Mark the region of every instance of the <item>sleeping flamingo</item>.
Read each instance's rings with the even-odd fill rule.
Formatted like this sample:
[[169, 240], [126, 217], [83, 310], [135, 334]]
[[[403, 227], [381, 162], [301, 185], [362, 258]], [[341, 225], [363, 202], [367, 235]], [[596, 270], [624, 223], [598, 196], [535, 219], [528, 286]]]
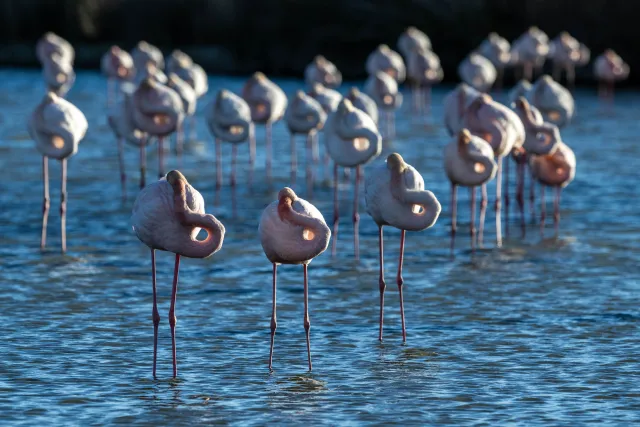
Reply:
[[145, 68], [148, 63], [152, 63], [158, 70], [163, 70], [165, 66], [163, 55], [159, 48], [144, 41], [140, 41], [134, 48], [131, 53], [135, 68], [137, 71]]
[[553, 79], [560, 82], [561, 74], [565, 70], [567, 86], [573, 90], [575, 79], [575, 66], [585, 66], [589, 62], [590, 56], [590, 50], [583, 44], [578, 41], [567, 32], [563, 30], [556, 38], [551, 41], [549, 55], [553, 62]]
[[183, 103], [178, 94], [172, 89], [159, 83], [150, 77], [142, 81], [132, 96], [132, 107], [133, 122], [135, 127], [148, 134], [158, 138], [158, 160], [159, 164], [158, 175], [160, 177], [164, 176], [164, 148], [163, 146], [164, 138], [176, 131], [184, 118]]
[[30, 135], [36, 143], [36, 147], [42, 155], [44, 197], [41, 242], [41, 249], [45, 249], [48, 216], [50, 204], [49, 193], [48, 157], [60, 160], [62, 169], [61, 176], [61, 204], [60, 208], [61, 220], [61, 247], [62, 253], [66, 253], [66, 245], [67, 167], [67, 159], [77, 153], [79, 142], [83, 139], [88, 128], [88, 123], [83, 113], [75, 106], [52, 92], [48, 92], [30, 116], [28, 123], [28, 130]]
[[344, 98], [348, 99], [352, 103], [354, 107], [365, 112], [372, 118], [373, 121], [377, 126], [379, 118], [379, 114], [378, 109], [376, 103], [370, 96], [365, 93], [360, 91], [357, 87], [352, 87]]
[[328, 117], [325, 127], [326, 143], [327, 150], [334, 163], [334, 214], [332, 255], [336, 256], [339, 219], [339, 192], [338, 167], [356, 167], [354, 194], [353, 222], [354, 228], [354, 251], [356, 260], [359, 259], [359, 235], [358, 231], [359, 219], [358, 209], [359, 203], [359, 190], [362, 173], [361, 166], [372, 160], [381, 153], [381, 137], [374, 122], [369, 115], [353, 106], [349, 100], [343, 99], [335, 112]]
[[458, 65], [458, 75], [462, 81], [480, 92], [488, 92], [496, 80], [497, 74], [496, 68], [491, 61], [478, 53], [472, 52]]
[[61, 61], [73, 65], [75, 58], [75, 50], [69, 42], [63, 38], [52, 32], [47, 32], [39, 39], [36, 45], [36, 55], [42, 66], [55, 54], [59, 56]]
[[617, 81], [627, 80], [630, 70], [628, 65], [622, 59], [622, 58], [611, 49], [607, 49], [604, 53], [597, 57], [594, 63], [594, 74], [599, 83], [599, 95], [601, 99], [607, 99], [611, 102], [613, 102], [614, 94], [614, 83]]
[[544, 236], [544, 224], [546, 215], [544, 187], [549, 186], [555, 188], [556, 192], [554, 204], [554, 216], [555, 234], [558, 234], [560, 215], [560, 210], [559, 210], [561, 191], [565, 187], [574, 179], [576, 170], [576, 159], [572, 150], [564, 143], [558, 142], [555, 150], [550, 154], [539, 156], [532, 156], [529, 161], [533, 177], [541, 184], [541, 218], [540, 222], [541, 232]]
[[414, 51], [424, 52], [432, 50], [432, 44], [430, 38], [425, 33], [413, 26], [409, 26], [399, 37], [397, 45], [399, 50], [407, 61]]
[[397, 82], [389, 74], [379, 71], [374, 74], [370, 75], [365, 84], [365, 92], [376, 102], [378, 109], [383, 111], [385, 114], [386, 129], [385, 136], [390, 139], [395, 137], [395, 110], [399, 108], [402, 104], [402, 95], [399, 91]]
[[[185, 115], [185, 121], [187, 117], [192, 117], [195, 115], [197, 106], [197, 98], [196, 93], [192, 86], [182, 79], [175, 73], [169, 73], [168, 78], [167, 87], [173, 89], [179, 96], [183, 105], [183, 111]], [[183, 122], [180, 122], [177, 129], [176, 136], [176, 151], [179, 161], [181, 161], [184, 142], [184, 137]]]
[[462, 129], [445, 148], [445, 171], [451, 183], [451, 254], [453, 255], [456, 234], [457, 186], [468, 186], [471, 194], [471, 215], [470, 226], [471, 248], [474, 252], [476, 231], [475, 224], [476, 200], [476, 187], [485, 184], [496, 176], [497, 166], [492, 147], [483, 139], [473, 135], [466, 129]]
[[315, 99], [299, 89], [292, 98], [285, 113], [285, 121], [290, 132], [291, 146], [291, 182], [293, 187], [296, 181], [297, 161], [295, 138], [296, 134], [306, 135], [307, 139], [307, 145], [306, 168], [308, 193], [310, 193], [313, 181], [311, 164], [313, 155], [313, 135], [323, 127], [327, 117], [327, 114], [320, 103]]
[[[203, 198], [197, 190], [189, 184], [183, 174], [176, 170], [172, 170], [166, 176], [144, 188], [138, 195], [134, 204], [131, 220], [133, 230], [140, 241], [151, 249], [153, 305], [154, 341], [153, 368], [153, 376], [156, 377], [157, 342], [160, 317], [157, 307], [155, 250], [160, 250], [175, 253], [175, 265], [169, 317], [172, 341], [173, 377], [177, 377], [176, 338], [175, 334], [176, 318], [175, 313], [180, 257], [197, 258], [206, 258], [220, 250], [224, 240], [225, 228], [212, 214], [205, 214]], [[202, 228], [206, 231], [207, 237], [203, 240], [197, 240], [197, 235]]]
[[444, 99], [444, 124], [450, 136], [457, 135], [464, 126], [464, 114], [474, 100], [482, 94], [465, 83], [461, 83], [456, 86], [456, 88], [448, 93]]
[[[430, 114], [431, 95], [431, 87], [436, 84], [442, 81], [444, 76], [439, 57], [431, 51], [425, 50], [416, 50], [410, 53], [407, 59], [407, 77], [412, 83], [413, 88], [414, 108], [418, 114], [424, 108], [425, 118]], [[424, 100], [421, 99], [421, 92], [423, 90]]]
[[406, 331], [403, 301], [403, 285], [402, 270], [404, 253], [405, 235], [406, 231], [422, 231], [434, 225], [441, 211], [441, 206], [434, 194], [430, 191], [424, 189], [424, 180], [418, 171], [404, 161], [400, 154], [394, 153], [387, 157], [386, 163], [376, 167], [367, 175], [365, 186], [365, 195], [367, 211], [379, 227], [380, 272], [379, 279], [380, 303], [380, 317], [379, 340], [382, 341], [384, 305], [384, 293], [386, 286], [384, 279], [383, 235], [383, 226], [388, 225], [401, 230], [400, 251], [397, 278], [399, 294], [403, 342], [406, 342]]
[[532, 26], [512, 43], [511, 50], [511, 63], [515, 65], [519, 65], [523, 67], [522, 76], [525, 80], [532, 81], [533, 77], [533, 69], [543, 64], [549, 52], [549, 43], [548, 36], [537, 27]]
[[[558, 128], [554, 125], [550, 123], [545, 123], [541, 114], [538, 109], [528, 103], [524, 97], [520, 97], [514, 102], [513, 109], [522, 121], [525, 129], [525, 141], [521, 151], [513, 153], [518, 169], [517, 193], [516, 198], [518, 202], [521, 215], [521, 226], [523, 235], [525, 231], [524, 216], [524, 170], [531, 156], [544, 156], [553, 153], [556, 149], [558, 143], [562, 142]], [[533, 175], [530, 187], [530, 206], [532, 221], [534, 218], [535, 209], [534, 204], [535, 197], [534, 188]]]
[[315, 83], [319, 83], [328, 88], [334, 89], [340, 86], [342, 82], [342, 75], [334, 64], [321, 55], [317, 55], [311, 63], [305, 68], [304, 75], [305, 82], [309, 88]]
[[378, 72], [382, 72], [387, 74], [393, 78], [396, 82], [401, 83], [406, 79], [406, 70], [404, 62], [401, 56], [386, 45], [382, 44], [368, 56], [365, 67], [368, 74], [370, 75], [374, 75]]
[[543, 117], [544, 121], [552, 123], [559, 127], [562, 127], [569, 123], [573, 117], [575, 110], [575, 103], [570, 91], [556, 81], [549, 75], [542, 75], [533, 85], [531, 89], [527, 94], [528, 101], [539, 110]]
[[[501, 210], [502, 206], [502, 172], [503, 158], [511, 153], [514, 148], [521, 147], [525, 139], [524, 127], [519, 117], [511, 110], [505, 106], [495, 101], [487, 94], [482, 94], [473, 101], [466, 111], [464, 117], [464, 125], [471, 133], [484, 139], [491, 145], [498, 165], [496, 181], [496, 201], [495, 205], [496, 219], [496, 242], [499, 248], [502, 244]], [[486, 184], [483, 183], [480, 219], [479, 241], [482, 245], [484, 225], [484, 217], [486, 210], [487, 201]], [[508, 184], [508, 165], [506, 171], [507, 178], [505, 180]]]
[[[266, 167], [267, 181], [271, 184], [272, 130], [273, 123], [283, 118], [287, 105], [287, 99], [285, 94], [280, 87], [270, 80], [262, 72], [256, 72], [246, 82], [242, 90], [242, 96], [249, 106], [251, 111], [251, 118], [253, 123], [265, 125], [266, 133]], [[255, 155], [255, 130], [253, 126], [250, 137], [250, 151], [251, 173], [253, 170]]]
[[477, 50], [479, 54], [480, 54], [492, 62], [497, 72], [496, 83], [497, 89], [501, 89], [505, 66], [506, 68], [511, 60], [510, 44], [506, 39], [492, 31], [480, 45]]
[[119, 82], [132, 80], [135, 74], [135, 70], [133, 64], [133, 60], [129, 53], [114, 45], [101, 57], [101, 69], [108, 79], [107, 94], [107, 106], [112, 105], [116, 99], [117, 87]]
[[49, 59], [44, 62], [43, 67], [43, 76], [49, 92], [50, 91], [55, 92], [58, 96], [64, 97], [72, 87], [75, 81], [75, 73], [72, 64], [60, 56], [55, 52]]
[[215, 137], [216, 157], [216, 189], [219, 190], [222, 185], [222, 164], [221, 141], [225, 141], [232, 144], [232, 159], [231, 184], [234, 188], [236, 184], [235, 168], [238, 144], [248, 141], [251, 125], [251, 113], [248, 104], [239, 96], [225, 89], [221, 89], [217, 94], [215, 98], [207, 107], [205, 111], [205, 119], [211, 134]]
[[285, 187], [278, 193], [278, 200], [268, 205], [262, 214], [258, 230], [262, 246], [266, 256], [273, 265], [273, 296], [272, 305], [270, 351], [268, 367], [272, 370], [273, 351], [275, 334], [277, 326], [276, 311], [276, 288], [277, 268], [278, 264], [302, 264], [304, 277], [304, 316], [303, 320], [306, 336], [309, 372], [312, 368], [310, 345], [310, 322], [308, 308], [308, 264], [327, 249], [331, 235], [331, 232], [322, 215], [314, 205], [298, 197], [292, 189]]

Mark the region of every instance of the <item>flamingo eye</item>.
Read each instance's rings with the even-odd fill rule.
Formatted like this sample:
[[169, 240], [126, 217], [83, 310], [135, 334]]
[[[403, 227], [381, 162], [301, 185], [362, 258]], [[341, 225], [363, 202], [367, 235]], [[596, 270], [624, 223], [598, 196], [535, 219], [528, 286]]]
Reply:
[[357, 151], [364, 151], [368, 149], [370, 145], [368, 138], [360, 137], [359, 138], [355, 138], [353, 141], [354, 147]]
[[481, 173], [485, 172], [486, 168], [484, 164], [476, 162], [474, 165], [474, 171], [477, 173]]
[[423, 206], [419, 205], [413, 205], [412, 208], [412, 213], [416, 214], [417, 215], [424, 215], [425, 211], [426, 212]]
[[62, 149], [64, 146], [64, 139], [61, 137], [57, 135], [52, 137], [52, 142], [53, 146], [57, 149]]
[[315, 238], [315, 234], [309, 229], [304, 229], [302, 235], [303, 239], [309, 241], [314, 239]]

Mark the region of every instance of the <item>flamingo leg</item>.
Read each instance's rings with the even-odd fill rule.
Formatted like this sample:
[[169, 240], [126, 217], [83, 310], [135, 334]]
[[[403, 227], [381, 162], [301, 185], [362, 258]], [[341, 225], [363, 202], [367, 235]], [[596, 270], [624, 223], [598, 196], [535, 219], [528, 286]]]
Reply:
[[164, 177], [164, 137], [159, 137], [158, 140], [158, 160], [159, 164], [158, 177], [160, 178]]
[[61, 203], [60, 207], [61, 223], [61, 247], [62, 253], [66, 253], [66, 222], [67, 200], [67, 160], [62, 158], [61, 163]]
[[476, 186], [470, 187], [471, 198], [470, 215], [471, 213], [470, 222], [470, 228], [471, 248], [473, 254], [475, 251], [475, 238], [476, 230], [475, 226], [476, 196]]
[[313, 160], [314, 156], [313, 149], [313, 138], [310, 133], [307, 136], [307, 144], [306, 162], [305, 160], [306, 165], [306, 169], [305, 174], [306, 172], [307, 193], [309, 198], [313, 197], [312, 196], [313, 188], [314, 177], [313, 179]]
[[400, 306], [401, 321], [403, 342], [406, 342], [406, 331], [404, 310], [403, 299], [403, 285], [404, 283], [402, 275], [402, 271], [404, 254], [404, 250], [406, 231], [402, 229], [401, 234], [400, 249], [398, 269], [397, 278], [397, 283], [399, 292]]
[[177, 291], [179, 270], [180, 260], [180, 255], [176, 254], [174, 271], [174, 275], [170, 308], [169, 313], [169, 322], [171, 330], [172, 348], [173, 372], [173, 377], [176, 378], [177, 376], [177, 368], [176, 345], [176, 340], [175, 329], [176, 323], [175, 308], [177, 296]]
[[541, 200], [541, 210], [540, 227], [540, 231], [542, 236], [544, 236], [544, 224], [546, 217], [546, 207], [545, 194], [545, 189], [544, 185], [541, 185], [541, 190], [540, 194]]
[[496, 228], [496, 243], [497, 247], [501, 247], [502, 243], [501, 216], [501, 207], [502, 185], [502, 172], [503, 158], [499, 156], [498, 161], [498, 166], [496, 178], [496, 199], [495, 206]]
[[160, 321], [160, 317], [157, 306], [156, 273], [155, 250], [151, 249], [152, 278], [153, 305], [152, 317], [154, 326], [154, 336], [153, 359], [153, 377], [156, 378], [157, 345], [158, 341], [158, 330]]
[[50, 207], [49, 188], [48, 163], [48, 158], [45, 156], [43, 156], [42, 168], [43, 170], [43, 205], [41, 241], [40, 247], [42, 251], [46, 245], [46, 240], [48, 217]]
[[530, 166], [529, 168], [530, 172], [530, 197], [529, 195], [530, 203], [530, 208], [531, 224], [535, 223], [535, 217], [536, 213], [535, 208], [535, 179], [533, 173], [533, 169], [532, 171]]
[[334, 216], [333, 220], [334, 220], [332, 239], [332, 256], [336, 255], [338, 235], [339, 219], [339, 190], [338, 171], [338, 167], [337, 163], [334, 163]]
[[290, 176], [291, 186], [294, 187], [296, 179], [297, 171], [297, 157], [295, 141], [295, 136], [292, 132], [290, 135], [291, 165], [291, 169]]
[[277, 272], [277, 264], [273, 262], [273, 286], [272, 309], [272, 313], [270, 327], [271, 333], [270, 342], [269, 369], [270, 371], [274, 370], [272, 368], [273, 353], [275, 334], [277, 328], [276, 307], [276, 294]]
[[453, 258], [454, 254], [455, 238], [457, 226], [456, 222], [457, 212], [457, 185], [452, 183], [451, 188], [451, 216], [452, 214], [451, 223], [451, 238], [450, 249], [451, 255]]
[[304, 280], [304, 326], [306, 335], [306, 339], [308, 355], [308, 359], [309, 371], [313, 370], [312, 369], [312, 365], [310, 347], [310, 321], [308, 307], [308, 264], [303, 264]]
[[222, 151], [221, 142], [219, 138], [215, 138], [216, 163], [216, 191], [219, 191], [221, 188], [223, 179], [222, 174]]
[[509, 234], [509, 209], [510, 205], [509, 188], [509, 155], [505, 161], [505, 181], [504, 185], [505, 185], [504, 191], [505, 211], [505, 233], [508, 238]]
[[255, 125], [251, 122], [249, 132], [249, 164], [250, 168], [248, 180], [249, 182], [249, 187], [253, 186], [252, 185], [254, 167], [256, 154], [256, 146]]
[[382, 341], [383, 329], [384, 307], [384, 293], [386, 288], [386, 284], [384, 278], [384, 261], [383, 248], [384, 250], [383, 241], [383, 229], [381, 225], [379, 227], [379, 251], [380, 271], [379, 280], [380, 302], [379, 332], [379, 341]]
[[140, 189], [143, 189], [145, 187], [146, 169], [146, 144], [148, 136], [143, 140], [141, 140], [140, 145]]
[[267, 180], [270, 185], [272, 181], [272, 149], [272, 122], [267, 122], [265, 127], [266, 129], [266, 168]]
[[120, 172], [122, 199], [123, 202], [126, 201], [126, 176], [124, 156], [123, 147], [123, 139], [118, 137], [118, 153]]
[[360, 260], [359, 259], [359, 223], [360, 217], [358, 212], [359, 204], [359, 190], [361, 179], [361, 166], [357, 165], [356, 168], [356, 172], [354, 194], [353, 222], [354, 234], [354, 252], [356, 261]]
[[554, 204], [554, 218], [555, 234], [557, 238], [559, 232], [560, 212], [560, 204], [561, 188], [562, 187], [558, 186], [556, 188], [556, 192]]
[[488, 197], [487, 192], [486, 183], [481, 185], [481, 200], [480, 207], [479, 226], [478, 241], [478, 245], [481, 249], [483, 247], [484, 227], [487, 206], [488, 204]]

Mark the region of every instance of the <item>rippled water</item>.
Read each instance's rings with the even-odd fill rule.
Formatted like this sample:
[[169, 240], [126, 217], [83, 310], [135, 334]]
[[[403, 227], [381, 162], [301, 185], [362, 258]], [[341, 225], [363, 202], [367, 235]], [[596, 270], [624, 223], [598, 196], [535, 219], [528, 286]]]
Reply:
[[[185, 425], [208, 422], [348, 424], [374, 423], [469, 424], [521, 423], [578, 425], [596, 421], [617, 425], [640, 421], [639, 302], [640, 231], [637, 200], [640, 112], [630, 107], [640, 99], [636, 93], [620, 94], [614, 113], [603, 113], [590, 90], [577, 93], [578, 117], [562, 134], [579, 159], [576, 179], [563, 193], [561, 233], [556, 239], [550, 226], [542, 239], [537, 225], [529, 225], [525, 240], [512, 233], [502, 249], [494, 249], [493, 212], [487, 218], [486, 250], [470, 254], [465, 228], [469, 219], [467, 191], [462, 191], [459, 212], [461, 230], [454, 261], [448, 256], [449, 188], [442, 165], [442, 149], [448, 139], [441, 125], [443, 88], [434, 92], [434, 127], [409, 119], [408, 101], [398, 115], [398, 140], [385, 143], [383, 156], [396, 149], [424, 175], [426, 185], [443, 203], [443, 214], [434, 227], [423, 233], [407, 233], [404, 276], [408, 343], [402, 345], [395, 275], [400, 232], [386, 230], [387, 303], [384, 344], [378, 343], [377, 227], [365, 213], [361, 219], [361, 262], [354, 262], [350, 232], [351, 187], [343, 186], [339, 260], [324, 253], [310, 265], [311, 342], [315, 371], [307, 373], [302, 300], [302, 267], [294, 266], [279, 268], [278, 327], [272, 375], [267, 370], [272, 271], [256, 236], [259, 214], [289, 180], [288, 134], [281, 122], [275, 126], [275, 186], [270, 190], [262, 181], [249, 192], [242, 172], [237, 196], [238, 214], [232, 215], [230, 187], [225, 187], [215, 208], [213, 147], [202, 119], [198, 123], [199, 142], [189, 143], [182, 171], [207, 200], [207, 208], [225, 224], [228, 232], [221, 252], [207, 260], [183, 259], [177, 304], [179, 380], [171, 380], [170, 334], [167, 319], [174, 256], [161, 252], [157, 255], [161, 320], [157, 380], [151, 377], [152, 343], [150, 253], [131, 231], [129, 218], [137, 181], [137, 150], [127, 147], [129, 201], [121, 204], [116, 145], [105, 120], [105, 82], [95, 73], [80, 73], [69, 99], [85, 112], [91, 126], [69, 168], [68, 255], [59, 255], [59, 165], [50, 162], [52, 208], [47, 251], [39, 252], [42, 184], [40, 158], [25, 129], [26, 117], [40, 99], [43, 88], [38, 72], [0, 71], [0, 318], [3, 330], [0, 339], [0, 410], [4, 423], [40, 425], [134, 424]], [[317, 186], [312, 200], [331, 223], [332, 190], [326, 183]], [[241, 79], [213, 78], [207, 102], [218, 88], [241, 89]], [[280, 81], [288, 95], [302, 84], [297, 81]], [[156, 172], [156, 154], [149, 153], [149, 180]], [[247, 165], [247, 146], [241, 148], [240, 167]], [[263, 176], [264, 159], [259, 152], [257, 177]], [[298, 192], [304, 197], [304, 182], [299, 173]], [[167, 168], [176, 167], [176, 159], [170, 155]], [[298, 150], [304, 163], [302, 140]]]

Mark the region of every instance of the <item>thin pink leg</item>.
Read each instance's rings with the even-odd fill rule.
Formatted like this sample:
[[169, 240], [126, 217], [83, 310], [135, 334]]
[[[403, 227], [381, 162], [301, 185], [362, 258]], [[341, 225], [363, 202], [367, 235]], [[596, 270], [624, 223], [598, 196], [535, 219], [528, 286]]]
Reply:
[[42, 168], [43, 172], [43, 211], [42, 222], [41, 243], [40, 247], [42, 251], [46, 245], [46, 240], [48, 217], [50, 207], [49, 188], [48, 163], [48, 158], [45, 156], [43, 156]]
[[456, 227], [457, 205], [457, 185], [452, 183], [451, 188], [451, 216], [452, 214], [451, 223], [451, 234], [450, 251], [452, 258], [454, 255], [454, 251], [456, 230], [457, 226]]
[[509, 209], [510, 205], [509, 190], [509, 169], [510, 157], [511, 156], [507, 155], [504, 166], [505, 172], [504, 192], [505, 210], [505, 233], [508, 238], [509, 235]]
[[272, 165], [272, 122], [267, 122], [265, 127], [266, 129], [266, 169], [267, 181], [270, 185], [272, 181], [272, 169], [271, 171]]
[[406, 231], [402, 229], [401, 234], [400, 250], [399, 261], [397, 279], [397, 283], [399, 291], [400, 308], [402, 331], [403, 342], [406, 342], [406, 331], [404, 310], [403, 299], [403, 285], [404, 283], [402, 275], [403, 260], [404, 254], [404, 250]]
[[140, 148], [140, 189], [143, 189], [145, 187], [146, 175], [146, 144], [148, 140], [147, 137], [143, 140], [141, 140], [139, 150]]
[[383, 331], [384, 305], [384, 293], [386, 288], [386, 284], [384, 278], [384, 258], [383, 251], [384, 253], [383, 236], [383, 229], [381, 225], [379, 225], [379, 253], [380, 271], [379, 280], [380, 302], [379, 330], [379, 341], [382, 341]]
[[499, 156], [498, 161], [498, 167], [496, 177], [496, 199], [495, 206], [496, 228], [496, 243], [497, 247], [501, 247], [502, 243], [501, 216], [501, 206], [502, 184], [502, 170], [503, 158]]
[[249, 139], [249, 164], [250, 168], [248, 182], [250, 188], [251, 188], [253, 179], [253, 175], [255, 162], [256, 152], [256, 143], [255, 126], [252, 122], [250, 125], [249, 134], [250, 138]]
[[559, 186], [556, 187], [556, 192], [554, 204], [554, 218], [555, 234], [557, 238], [559, 232], [560, 212], [560, 207], [561, 187]]
[[472, 186], [470, 189], [471, 196], [470, 217], [470, 229], [471, 247], [472, 253], [475, 253], [475, 240], [476, 230], [475, 226], [476, 202], [476, 186]]
[[308, 359], [309, 371], [313, 370], [312, 369], [312, 365], [310, 347], [310, 321], [308, 307], [308, 264], [303, 264], [304, 280], [304, 326], [306, 334], [306, 339], [308, 354]]
[[159, 137], [158, 140], [158, 160], [159, 164], [158, 177], [160, 178], [164, 177], [165, 173], [164, 172], [164, 137]]
[[339, 190], [338, 171], [338, 167], [337, 163], [334, 163], [334, 221], [332, 239], [332, 256], [336, 255], [338, 235], [339, 217]]
[[152, 278], [153, 305], [152, 317], [154, 326], [154, 336], [153, 359], [153, 377], [156, 378], [157, 345], [158, 341], [158, 330], [160, 321], [160, 317], [157, 306], [157, 297], [156, 274], [155, 250], [151, 249]]
[[361, 179], [361, 166], [356, 166], [356, 172], [354, 194], [353, 226], [354, 230], [354, 253], [356, 261], [360, 260], [359, 259], [359, 223], [360, 217], [358, 212], [359, 204], [359, 190]]
[[274, 370], [272, 368], [273, 353], [275, 334], [277, 328], [276, 305], [276, 294], [277, 272], [277, 264], [273, 262], [273, 288], [272, 309], [272, 313], [270, 325], [271, 335], [270, 342], [269, 369], [270, 371]]
[[486, 214], [488, 203], [488, 196], [487, 192], [486, 183], [481, 185], [481, 197], [480, 210], [479, 223], [478, 244], [479, 248], [483, 248], [484, 244], [484, 226]]
[[313, 176], [313, 138], [311, 134], [307, 134], [307, 150], [305, 162], [306, 164], [306, 174], [307, 194], [308, 198], [312, 198], [314, 177]]
[[118, 137], [118, 153], [120, 172], [121, 188], [122, 198], [123, 202], [126, 201], [126, 176], [124, 156], [123, 147], [123, 139]]
[[291, 163], [291, 169], [290, 176], [291, 186], [294, 187], [295, 185], [297, 173], [297, 157], [295, 141], [295, 136], [292, 132], [290, 135]]
[[541, 235], [544, 236], [544, 225], [546, 217], [546, 209], [545, 190], [545, 186], [541, 184], [541, 190], [540, 194], [541, 200], [541, 210], [540, 229]]
[[171, 301], [169, 313], [169, 322], [171, 330], [172, 345], [173, 373], [173, 377], [176, 378], [177, 376], [176, 337], [175, 330], [176, 323], [175, 308], [177, 296], [177, 291], [179, 270], [180, 260], [180, 255], [176, 253], [174, 272], [174, 276]]
[[61, 203], [60, 207], [61, 223], [61, 247], [62, 253], [66, 253], [66, 222], [67, 200], [67, 160], [62, 158], [61, 163]]
[[222, 174], [222, 151], [221, 142], [219, 138], [215, 138], [216, 162], [216, 191], [221, 189], [223, 179]]

